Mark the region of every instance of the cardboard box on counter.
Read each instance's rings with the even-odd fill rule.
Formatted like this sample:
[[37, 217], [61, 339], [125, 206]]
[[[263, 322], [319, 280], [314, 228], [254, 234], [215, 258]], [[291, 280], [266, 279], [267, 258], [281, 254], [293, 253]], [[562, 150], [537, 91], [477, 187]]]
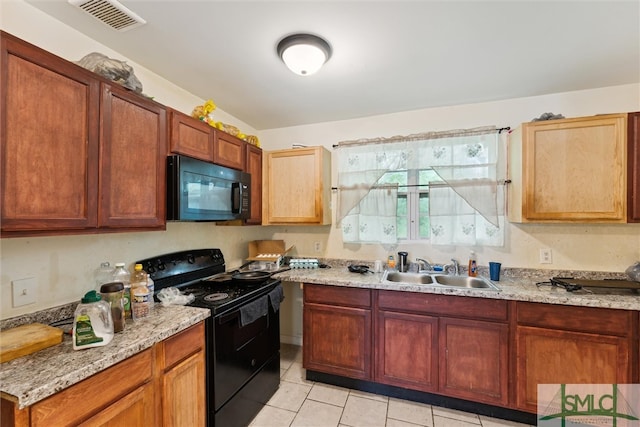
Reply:
[[295, 246], [292, 246], [285, 250], [285, 242], [282, 240], [257, 240], [248, 243], [249, 254], [248, 261], [254, 261], [251, 268], [262, 270], [278, 270], [281, 266], [284, 255], [290, 251]]

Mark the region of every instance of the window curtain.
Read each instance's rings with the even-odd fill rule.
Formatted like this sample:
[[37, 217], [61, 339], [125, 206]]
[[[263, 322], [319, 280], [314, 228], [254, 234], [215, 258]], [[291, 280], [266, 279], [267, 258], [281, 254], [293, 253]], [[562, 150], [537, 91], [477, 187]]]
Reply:
[[505, 173], [504, 162], [498, 162], [499, 158], [504, 156], [504, 140], [495, 126], [472, 129], [343, 142], [338, 145], [338, 222], [342, 227], [344, 242], [372, 243], [396, 243], [395, 226], [395, 208], [397, 200], [397, 190], [386, 188], [377, 189], [376, 182], [386, 171], [416, 169], [433, 169], [443, 181], [430, 185], [430, 208], [431, 242], [438, 245], [473, 245], [502, 246], [504, 241], [504, 205], [503, 186], [498, 184]]
[[397, 206], [397, 186], [387, 185], [373, 187], [386, 171], [406, 168], [407, 156], [407, 149], [406, 142], [389, 143], [385, 150], [383, 146], [376, 146], [374, 150], [367, 144], [354, 144], [339, 151], [338, 160], [338, 182], [337, 219], [342, 229], [344, 242], [353, 243], [372, 243], [395, 244], [397, 240], [396, 224]]

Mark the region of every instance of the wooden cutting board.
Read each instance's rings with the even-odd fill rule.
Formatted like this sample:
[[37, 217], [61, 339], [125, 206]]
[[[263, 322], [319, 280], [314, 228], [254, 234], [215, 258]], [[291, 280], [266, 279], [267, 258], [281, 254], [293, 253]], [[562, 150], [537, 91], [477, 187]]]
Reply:
[[61, 329], [37, 323], [32, 323], [5, 330], [0, 332], [0, 364], [38, 351], [58, 344], [62, 342], [63, 331]]

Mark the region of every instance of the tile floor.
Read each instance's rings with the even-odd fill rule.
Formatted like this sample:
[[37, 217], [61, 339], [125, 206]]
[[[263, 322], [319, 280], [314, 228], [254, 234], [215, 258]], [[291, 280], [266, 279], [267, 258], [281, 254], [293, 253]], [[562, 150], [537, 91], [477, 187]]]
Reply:
[[522, 427], [526, 425], [517, 423], [449, 409], [329, 385], [306, 380], [302, 362], [302, 347], [286, 344], [281, 344], [281, 386], [264, 408], [253, 420], [249, 427], [377, 427], [416, 427], [420, 426], [437, 427]]

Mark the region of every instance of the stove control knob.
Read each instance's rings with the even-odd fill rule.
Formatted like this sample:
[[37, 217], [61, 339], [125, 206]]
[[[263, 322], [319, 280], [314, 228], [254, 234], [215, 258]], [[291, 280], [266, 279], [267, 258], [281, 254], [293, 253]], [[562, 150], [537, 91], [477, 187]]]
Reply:
[[252, 359], [251, 362], [251, 366], [254, 367], [256, 366], [256, 359]]
[[155, 272], [156, 271], [154, 266], [150, 264], [149, 264], [146, 269], [146, 272], [149, 274], [151, 274]]
[[158, 270], [162, 271], [165, 270], [165, 264], [163, 262], [159, 262], [157, 266]]
[[193, 264], [195, 263], [195, 259], [193, 255], [191, 255], [191, 254], [187, 256], [187, 261], [189, 264]]

